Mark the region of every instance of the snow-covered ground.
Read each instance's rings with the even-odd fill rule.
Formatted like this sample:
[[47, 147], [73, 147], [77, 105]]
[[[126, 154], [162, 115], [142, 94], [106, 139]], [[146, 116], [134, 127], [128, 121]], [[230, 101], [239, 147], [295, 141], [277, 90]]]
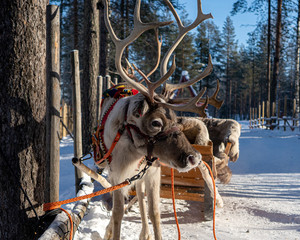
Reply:
[[[289, 129], [285, 132], [281, 130], [248, 129], [248, 122], [242, 122], [242, 134], [240, 140], [240, 157], [236, 163], [229, 164], [234, 174], [229, 185], [217, 184], [225, 205], [222, 209], [217, 209], [216, 218], [216, 234], [218, 239], [239, 240], [243, 239], [254, 240], [300, 240], [300, 133], [298, 128], [293, 132]], [[212, 221], [204, 221], [200, 211], [202, 203], [189, 201], [176, 200], [176, 204], [181, 233], [181, 239], [192, 240], [213, 240]], [[78, 240], [85, 239], [100, 240], [104, 236], [105, 228], [109, 220], [109, 213], [104, 210], [96, 199], [91, 202], [88, 213], [81, 223], [74, 239]], [[74, 181], [74, 169], [71, 163], [73, 152], [73, 144], [70, 138], [64, 138], [61, 143], [60, 200], [75, 196]], [[141, 228], [141, 222], [139, 215], [138, 205], [136, 204], [129, 213], [124, 216], [122, 227], [122, 239], [129, 240], [139, 239], [139, 235]], [[163, 239], [172, 240], [178, 238], [173, 213], [171, 200], [161, 199], [161, 211], [163, 235]], [[74, 204], [63, 206], [68, 209], [72, 208]]]

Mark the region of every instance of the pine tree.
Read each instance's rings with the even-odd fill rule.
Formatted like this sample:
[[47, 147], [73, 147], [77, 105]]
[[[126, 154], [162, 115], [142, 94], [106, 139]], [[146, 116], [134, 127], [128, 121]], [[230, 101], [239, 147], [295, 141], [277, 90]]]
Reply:
[[[1, 31], [0, 40], [0, 77], [1, 81], [0, 94], [0, 180], [0, 239], [33, 239], [38, 216], [43, 214], [42, 205], [45, 201], [46, 142], [45, 136], [46, 128], [46, 45], [46, 0], [35, 1], [29, 0], [5, 0], [1, 2], [0, 15], [0, 27]], [[26, 191], [28, 200], [22, 191], [21, 187]], [[31, 209], [28, 198], [35, 209]]]
[[235, 39], [235, 30], [231, 18], [228, 16], [225, 21], [223, 28], [222, 34], [223, 44], [223, 49], [222, 53], [224, 57], [221, 61], [224, 65], [224, 75], [226, 82], [226, 94], [225, 103], [226, 113], [226, 117], [231, 117], [232, 101], [232, 81], [231, 79], [233, 75], [234, 63], [233, 59], [237, 52], [237, 43]]
[[206, 87], [208, 95], [212, 95], [212, 90], [216, 90], [215, 89], [217, 82], [215, 81], [219, 78], [220, 72], [220, 63], [222, 47], [220, 32], [217, 26], [211, 21], [206, 21], [200, 24], [197, 28], [197, 35], [195, 39], [195, 45], [196, 49], [195, 56], [195, 66], [199, 66], [198, 70], [204, 70], [208, 63], [208, 58], [210, 54], [213, 62], [213, 72], [208, 76], [204, 79], [200, 81], [201, 87]]

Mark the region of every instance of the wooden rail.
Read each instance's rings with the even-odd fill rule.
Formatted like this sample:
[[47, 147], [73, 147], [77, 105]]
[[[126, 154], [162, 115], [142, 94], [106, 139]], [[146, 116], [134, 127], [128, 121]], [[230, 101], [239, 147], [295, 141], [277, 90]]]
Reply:
[[299, 127], [299, 120], [300, 120], [296, 111], [296, 102], [294, 98], [293, 105], [293, 110], [291, 116], [287, 116], [288, 113], [287, 108], [287, 99], [285, 96], [283, 105], [284, 107], [282, 112], [280, 106], [280, 102], [279, 100], [276, 107], [275, 103], [270, 104], [269, 102], [260, 104], [255, 108], [250, 108], [249, 115], [249, 128], [263, 128], [272, 130], [282, 128], [286, 131], [289, 127], [292, 131]]

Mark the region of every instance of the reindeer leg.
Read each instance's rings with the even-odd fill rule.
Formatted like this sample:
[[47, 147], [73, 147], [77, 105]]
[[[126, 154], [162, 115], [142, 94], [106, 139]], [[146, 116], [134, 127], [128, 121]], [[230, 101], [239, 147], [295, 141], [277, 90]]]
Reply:
[[[198, 167], [199, 168], [203, 178], [210, 190], [212, 198], [214, 197], [214, 192], [213, 183], [211, 177], [207, 168], [203, 162], [201, 160], [201, 162]], [[223, 201], [216, 187], [216, 201], [217, 207], [223, 207], [224, 205]]]
[[160, 217], [160, 205], [159, 207], [160, 201], [160, 174], [161, 170], [160, 167], [157, 167], [153, 166], [152, 168], [147, 171], [149, 171], [145, 179], [146, 190], [148, 202], [148, 206], [149, 216], [153, 225], [155, 237], [155, 240], [161, 240], [162, 238], [161, 234]]
[[142, 180], [136, 184], [136, 191], [138, 199], [140, 212], [142, 221], [142, 231], [141, 231], [139, 239], [142, 240], [151, 240], [152, 238], [149, 228], [147, 215], [146, 211], [145, 192], [145, 182]]
[[[113, 203], [112, 216], [109, 225], [107, 226], [105, 235], [104, 239], [108, 239], [119, 240], [120, 238], [121, 228], [121, 224], [124, 213], [124, 197], [121, 191], [117, 190], [113, 192]], [[113, 235], [111, 237], [111, 233], [112, 231]]]

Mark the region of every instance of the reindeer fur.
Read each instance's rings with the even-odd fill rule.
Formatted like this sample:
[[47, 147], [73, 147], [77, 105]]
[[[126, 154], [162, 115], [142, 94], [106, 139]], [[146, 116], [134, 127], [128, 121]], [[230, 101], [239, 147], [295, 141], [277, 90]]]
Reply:
[[[167, 134], [163, 139], [157, 141], [154, 145], [153, 152], [153, 156], [159, 157], [160, 161], [180, 171], [188, 171], [199, 164], [201, 160], [201, 154], [194, 149], [182, 131], [183, 125], [177, 123], [177, 118], [175, 114], [172, 110], [150, 103], [142, 94], [123, 98], [118, 101], [108, 116], [104, 129], [104, 140], [106, 147], [111, 145], [118, 131], [122, 126], [127, 115], [127, 123], [136, 125], [142, 132], [150, 137], [169, 129], [176, 129]], [[120, 183], [136, 174], [136, 170], [141, 160], [147, 153], [147, 143], [135, 130], [131, 130], [132, 140], [127, 132], [124, 132], [112, 153], [112, 161], [108, 167], [109, 179], [112, 185]], [[138, 198], [142, 215], [143, 227], [140, 235], [140, 239], [151, 239], [148, 225], [145, 214], [144, 193], [144, 189], [147, 193], [149, 211], [149, 215], [153, 225], [156, 240], [161, 239], [159, 200], [160, 178], [160, 168], [156, 163], [154, 166], [150, 167], [144, 177], [136, 182]], [[127, 194], [130, 187], [126, 187], [113, 192], [113, 204], [112, 217], [106, 231], [105, 239], [120, 239], [121, 233], [121, 223], [124, 212], [124, 198]], [[101, 116], [103, 116], [114, 99], [109, 98], [104, 99]], [[158, 100], [163, 102], [163, 99]], [[140, 170], [144, 165], [143, 163]]]
[[[239, 155], [239, 141], [241, 125], [237, 121], [230, 119], [204, 118], [193, 118], [183, 117], [178, 120], [184, 123], [184, 128], [183, 130], [187, 137], [192, 143], [202, 145], [207, 145], [204, 141], [208, 141], [207, 138], [213, 142], [213, 152], [216, 159], [217, 176], [221, 183], [229, 183], [232, 175], [232, 173], [228, 165], [228, 159], [225, 153], [224, 153], [227, 142], [231, 142], [232, 145], [228, 155], [230, 160], [234, 162], [238, 159]], [[204, 131], [205, 128], [207, 132]]]

